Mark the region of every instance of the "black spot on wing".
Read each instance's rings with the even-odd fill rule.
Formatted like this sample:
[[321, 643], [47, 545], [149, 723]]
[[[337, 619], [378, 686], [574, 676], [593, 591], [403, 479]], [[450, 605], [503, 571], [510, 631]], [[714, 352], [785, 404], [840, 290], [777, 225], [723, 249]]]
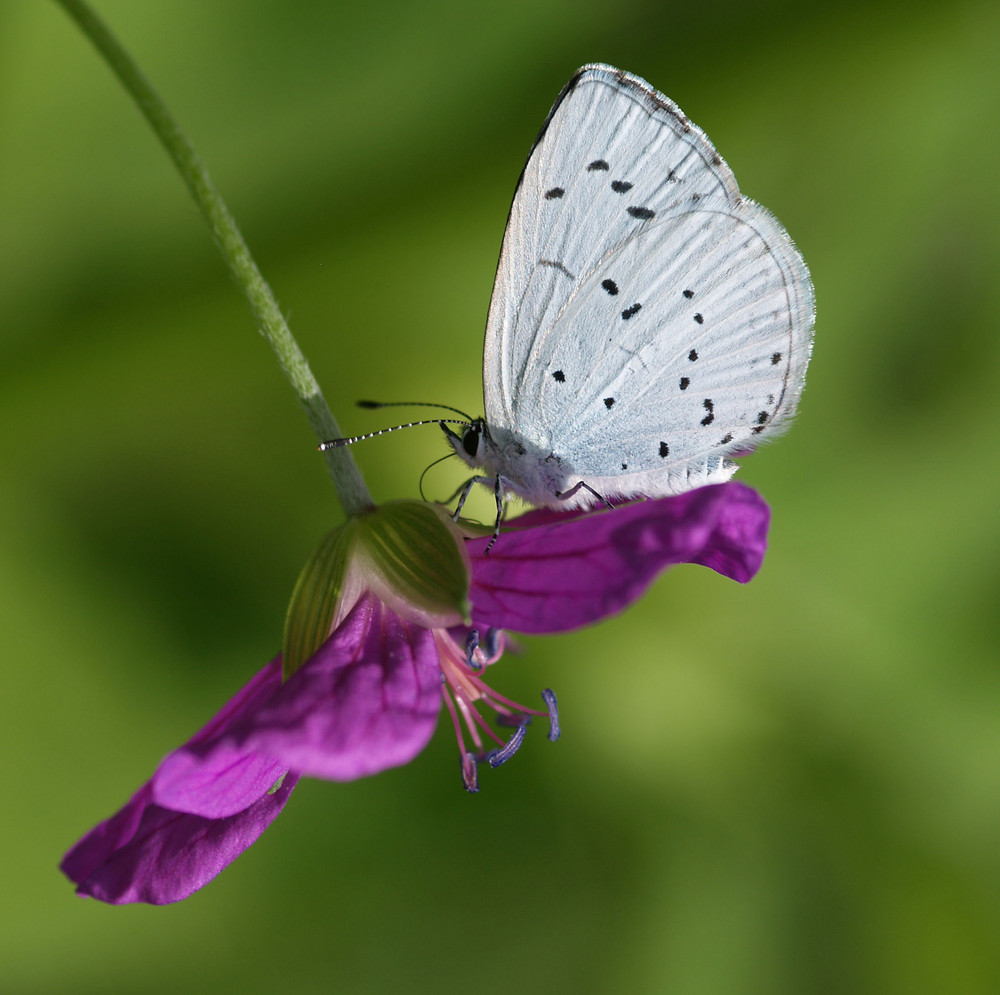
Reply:
[[610, 409], [614, 405], [615, 401], [615, 397], [604, 397], [604, 403], [607, 409]]
[[757, 421], [757, 425], [753, 427], [752, 431], [757, 434], [763, 431], [770, 415], [766, 411], [762, 411], [758, 414]]
[[714, 404], [712, 400], [707, 398], [703, 400], [703, 405], [707, 412], [706, 417], [701, 420], [700, 424], [703, 426], [707, 426], [714, 421]]
[[552, 373], [553, 379], [560, 383], [565, 382], [565, 373], [561, 370], [557, 370]]
[[704, 324], [704, 319], [702, 314], [697, 313], [693, 316], [696, 323], [700, 324]]
[[601, 287], [610, 295], [614, 296], [618, 294], [618, 286], [612, 279], [606, 279], [602, 281]]
[[698, 353], [695, 349], [691, 349], [688, 355], [689, 361], [693, 362], [697, 361], [698, 357]]
[[782, 353], [778, 352], [774, 352], [771, 358], [771, 365], [778, 365], [781, 361], [782, 357]]
[[725, 445], [729, 443], [734, 439], [732, 433], [727, 433], [720, 441], [719, 445]]
[[680, 377], [679, 388], [682, 391], [687, 389], [690, 384], [690, 379], [687, 377]]
[[610, 168], [608, 163], [602, 159], [597, 159], [588, 164], [587, 169], [589, 171], [601, 170], [606, 171]]
[[661, 441], [659, 445], [659, 454], [661, 458], [666, 458], [669, 454], [669, 448], [666, 442]]
[[684, 297], [689, 299], [694, 296], [694, 292], [690, 289], [686, 289], [682, 292]]
[[631, 206], [627, 208], [627, 213], [633, 217], [642, 220], [648, 220], [655, 216], [655, 211], [645, 207], [637, 207]]
[[611, 182], [611, 187], [613, 191], [620, 194], [626, 192], [631, 189], [633, 185], [631, 182], [619, 180], [616, 180]]
[[565, 192], [564, 188], [558, 187], [554, 187], [549, 190], [544, 195], [546, 199], [557, 199], [562, 198]]
[[626, 320], [630, 319], [641, 310], [642, 305], [639, 303], [634, 303], [634, 304], [622, 311], [621, 314], [622, 319]]
[[624, 471], [627, 470], [627, 465], [626, 463], [622, 463], [621, 465], [621, 469]]

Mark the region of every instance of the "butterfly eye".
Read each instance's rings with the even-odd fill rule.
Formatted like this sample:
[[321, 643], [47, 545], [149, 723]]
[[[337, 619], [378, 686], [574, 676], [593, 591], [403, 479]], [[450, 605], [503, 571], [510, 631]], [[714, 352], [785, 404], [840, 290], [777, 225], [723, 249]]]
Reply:
[[475, 457], [478, 451], [480, 435], [479, 429], [475, 426], [470, 426], [463, 432], [462, 439], [462, 446], [466, 453], [471, 457]]

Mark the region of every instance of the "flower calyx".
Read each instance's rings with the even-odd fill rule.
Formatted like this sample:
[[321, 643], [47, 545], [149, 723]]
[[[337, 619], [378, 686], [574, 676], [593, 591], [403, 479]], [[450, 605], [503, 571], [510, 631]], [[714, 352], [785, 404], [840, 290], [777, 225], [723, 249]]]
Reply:
[[283, 672], [285, 680], [315, 653], [365, 592], [371, 591], [398, 616], [431, 629], [469, 623], [469, 559], [461, 533], [443, 507], [426, 502], [401, 501], [384, 504], [351, 519], [329, 532], [314, 550], [298, 578], [287, 613], [283, 649]]

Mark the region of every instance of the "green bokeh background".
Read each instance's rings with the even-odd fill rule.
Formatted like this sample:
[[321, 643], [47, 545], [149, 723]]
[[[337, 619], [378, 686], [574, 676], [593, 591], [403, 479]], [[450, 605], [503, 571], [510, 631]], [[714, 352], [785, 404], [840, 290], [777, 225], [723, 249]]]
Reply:
[[[997, 654], [1000, 257], [1000, 6], [984, 3], [600, 2], [143, 2], [99, 0], [99, 8], [150, 75], [211, 168], [347, 432], [381, 427], [386, 419], [350, 406], [355, 397], [428, 397], [480, 412], [480, 339], [512, 184], [551, 101], [578, 64], [603, 59], [647, 77], [707, 131], [748, 194], [771, 208], [793, 234], [815, 276], [818, 340], [800, 415], [789, 437], [749, 459], [740, 475], [773, 505], [772, 545], [760, 577], [744, 588], [694, 566], [672, 570], [626, 615], [563, 638], [529, 639], [491, 675], [501, 691], [528, 701], [547, 685], [559, 692], [565, 735], [554, 747], [539, 734], [473, 798], [461, 791], [455, 746], [445, 725], [413, 765], [353, 784], [305, 782], [261, 841], [201, 893], [176, 906], [111, 908], [77, 898], [55, 867], [64, 848], [113, 809], [279, 647], [285, 602], [301, 564], [339, 514], [304, 419], [171, 165], [105, 67], [55, 4], [17, 1], [0, 7], [0, 573], [5, 665], [0, 715], [5, 801], [0, 827], [0, 989], [4, 992], [353, 992], [994, 993], [1000, 989], [1000, 661]], [[444, 449], [431, 428], [384, 439], [355, 451], [376, 499], [414, 496], [420, 471]], [[462, 475], [445, 464], [428, 475], [430, 493], [447, 494]]]

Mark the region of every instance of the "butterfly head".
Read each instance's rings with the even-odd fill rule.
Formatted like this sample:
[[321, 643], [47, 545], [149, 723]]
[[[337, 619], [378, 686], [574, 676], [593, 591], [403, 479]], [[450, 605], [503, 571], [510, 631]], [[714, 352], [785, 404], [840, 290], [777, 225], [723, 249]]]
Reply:
[[459, 433], [441, 425], [448, 441], [461, 460], [478, 473], [472, 480], [491, 487], [495, 493], [513, 494], [536, 506], [568, 506], [559, 495], [579, 479], [568, 462], [546, 448], [541, 448], [504, 426], [488, 426], [484, 418], [476, 418], [461, 426]]
[[490, 441], [488, 429], [483, 418], [476, 418], [462, 428], [461, 432], [455, 432], [442, 422], [441, 426], [447, 440], [457, 454], [465, 463], [474, 468], [482, 466], [484, 461], [484, 452]]

